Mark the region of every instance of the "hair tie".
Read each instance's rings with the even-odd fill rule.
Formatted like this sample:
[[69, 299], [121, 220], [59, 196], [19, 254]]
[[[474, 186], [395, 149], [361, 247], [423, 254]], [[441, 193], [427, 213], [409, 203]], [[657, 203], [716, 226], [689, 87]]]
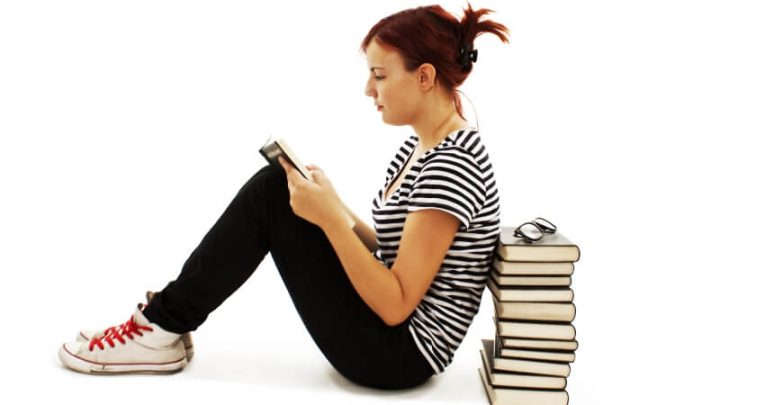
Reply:
[[473, 49], [471, 44], [463, 43], [459, 49], [459, 53], [458, 60], [462, 66], [462, 70], [467, 70], [469, 67], [471, 61], [476, 62], [478, 53], [477, 49]]

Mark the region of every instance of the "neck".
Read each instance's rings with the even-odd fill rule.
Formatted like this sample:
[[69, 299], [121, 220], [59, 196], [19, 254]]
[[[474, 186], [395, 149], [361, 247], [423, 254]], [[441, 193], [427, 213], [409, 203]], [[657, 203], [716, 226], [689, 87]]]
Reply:
[[460, 117], [457, 113], [453, 103], [449, 102], [450, 103], [441, 105], [422, 115], [424, 118], [417, 123], [411, 124], [419, 139], [420, 143], [421, 153], [436, 146], [448, 136], [451, 132], [467, 126], [467, 122]]

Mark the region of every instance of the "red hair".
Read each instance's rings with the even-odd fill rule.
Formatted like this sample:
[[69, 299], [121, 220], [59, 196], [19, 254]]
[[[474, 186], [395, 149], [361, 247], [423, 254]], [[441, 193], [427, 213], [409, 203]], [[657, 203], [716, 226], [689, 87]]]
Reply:
[[461, 102], [456, 90], [465, 80], [472, 69], [472, 62], [464, 69], [459, 57], [460, 48], [464, 43], [473, 50], [473, 42], [477, 36], [487, 32], [497, 36], [505, 43], [509, 42], [506, 35], [509, 31], [504, 25], [490, 20], [480, 21], [481, 17], [494, 11], [487, 9], [474, 10], [468, 1], [468, 9], [463, 9], [464, 15], [461, 21], [438, 5], [424, 6], [403, 10], [382, 19], [372, 27], [362, 42], [361, 50], [364, 54], [372, 40], [377, 40], [380, 46], [396, 51], [403, 57], [405, 70], [413, 73], [422, 63], [431, 63], [437, 71], [436, 79], [451, 95], [459, 115], [463, 118]]

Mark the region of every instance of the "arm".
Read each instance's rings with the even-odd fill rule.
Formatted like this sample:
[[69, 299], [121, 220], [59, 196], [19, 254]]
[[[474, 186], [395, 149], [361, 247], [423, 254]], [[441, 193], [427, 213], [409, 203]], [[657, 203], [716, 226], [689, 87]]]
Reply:
[[397, 258], [390, 270], [370, 255], [361, 240], [344, 221], [338, 221], [325, 225], [323, 229], [339, 258], [354, 287], [366, 304], [389, 326], [396, 326], [408, 318], [420, 302], [437, 274], [458, 229], [460, 223], [457, 218], [445, 212], [433, 209], [429, 209], [409, 213], [405, 222]]
[[396, 260], [390, 270], [371, 255], [361, 238], [354, 232], [355, 225], [348, 221], [351, 217], [326, 176], [319, 170], [310, 172], [314, 181], [308, 181], [280, 157], [279, 161], [286, 171], [291, 206], [295, 214], [319, 226], [327, 236], [354, 288], [365, 303], [389, 326], [395, 326], [408, 319], [430, 286], [457, 232], [460, 222], [457, 216], [438, 209], [423, 209], [421, 205], [416, 211], [407, 214]]

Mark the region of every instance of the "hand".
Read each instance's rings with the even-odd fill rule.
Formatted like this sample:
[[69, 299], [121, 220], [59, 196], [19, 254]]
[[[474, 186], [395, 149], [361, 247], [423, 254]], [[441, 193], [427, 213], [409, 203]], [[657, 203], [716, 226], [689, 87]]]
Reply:
[[349, 216], [346, 211], [345, 204], [341, 201], [329, 179], [320, 168], [314, 165], [305, 165], [309, 170], [311, 179], [307, 180], [287, 161], [279, 156], [279, 162], [287, 174], [287, 181], [290, 194], [290, 204], [296, 215], [324, 229], [330, 225], [349, 221]]
[[[353, 214], [348, 206], [341, 200], [341, 203], [343, 207], [343, 211], [346, 215], [347, 218], [346, 218], [351, 228], [355, 227], [356, 224], [354, 219], [353, 218]], [[306, 164], [305, 167], [310, 171], [314, 170], [318, 170], [323, 172], [321, 168], [315, 165], [311, 164]]]

